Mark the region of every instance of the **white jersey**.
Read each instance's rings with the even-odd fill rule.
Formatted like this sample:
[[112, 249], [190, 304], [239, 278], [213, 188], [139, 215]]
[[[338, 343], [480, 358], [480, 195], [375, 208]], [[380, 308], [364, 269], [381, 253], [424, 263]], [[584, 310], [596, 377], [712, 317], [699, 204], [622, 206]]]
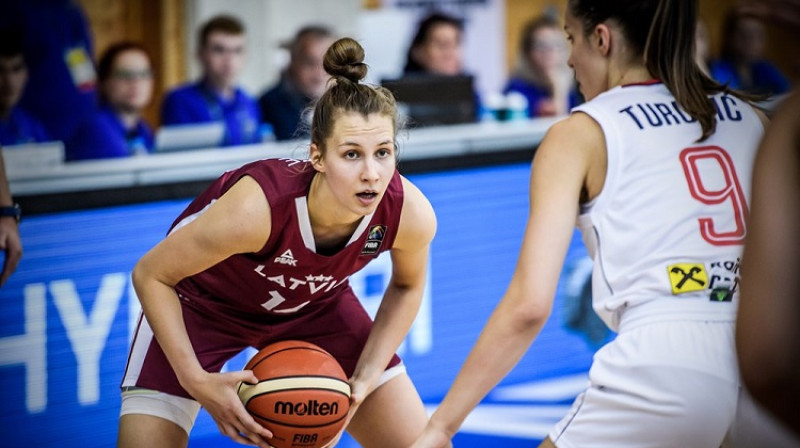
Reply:
[[578, 224], [594, 262], [593, 281], [593, 306], [600, 317], [615, 331], [619, 331], [620, 321], [637, 320], [693, 319], [734, 320], [739, 284], [739, 263], [746, 231], [753, 159], [764, 130], [759, 117], [747, 103], [731, 95], [717, 95], [712, 98], [718, 110], [716, 132], [705, 141], [697, 142], [702, 132], [699, 123], [678, 107], [674, 98], [662, 83], [652, 83], [617, 87], [574, 109], [587, 114], [600, 124], [606, 139], [608, 167], [604, 186], [600, 194], [582, 208]]

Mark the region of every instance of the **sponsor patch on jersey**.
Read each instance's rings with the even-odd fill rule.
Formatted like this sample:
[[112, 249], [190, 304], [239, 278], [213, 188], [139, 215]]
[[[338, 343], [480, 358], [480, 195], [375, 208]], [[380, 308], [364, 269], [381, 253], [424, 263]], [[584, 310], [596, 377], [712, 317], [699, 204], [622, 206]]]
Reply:
[[385, 236], [387, 227], [384, 225], [374, 225], [369, 228], [366, 242], [361, 252], [361, 255], [372, 255], [377, 254]]
[[711, 290], [710, 296], [710, 300], [716, 302], [731, 302], [733, 299], [733, 292], [730, 288], [726, 287], [717, 287]]
[[703, 263], [679, 263], [677, 264], [669, 265], [667, 269], [673, 295], [681, 294], [691, 292], [702, 291], [708, 288], [709, 281], [707, 272]]

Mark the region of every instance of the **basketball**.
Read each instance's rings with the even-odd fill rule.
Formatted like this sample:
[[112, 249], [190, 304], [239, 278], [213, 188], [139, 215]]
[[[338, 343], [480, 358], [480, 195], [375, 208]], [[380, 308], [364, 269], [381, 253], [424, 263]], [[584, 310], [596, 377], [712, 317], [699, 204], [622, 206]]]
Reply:
[[262, 349], [248, 361], [245, 370], [252, 370], [259, 380], [258, 384], [240, 383], [237, 393], [245, 407], [257, 422], [272, 432], [274, 436], [268, 442], [276, 448], [319, 448], [330, 442], [343, 427], [349, 408], [350, 387], [345, 374], [336, 359], [322, 348], [307, 342], [291, 340], [272, 344]]

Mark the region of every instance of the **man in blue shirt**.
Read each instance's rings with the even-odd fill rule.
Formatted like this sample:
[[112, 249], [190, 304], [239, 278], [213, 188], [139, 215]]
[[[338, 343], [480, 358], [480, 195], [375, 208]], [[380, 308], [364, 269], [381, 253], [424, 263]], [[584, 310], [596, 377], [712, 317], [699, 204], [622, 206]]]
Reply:
[[245, 41], [244, 28], [240, 21], [234, 17], [222, 15], [211, 19], [202, 26], [198, 38], [198, 57], [203, 69], [203, 78], [197, 82], [182, 86], [172, 91], [165, 97], [161, 111], [162, 125], [172, 125], [221, 121], [225, 123], [225, 134], [222, 145], [228, 146], [255, 143], [260, 142], [259, 129], [260, 116], [255, 101], [235, 84], [245, 60]]
[[20, 108], [18, 104], [24, 92], [28, 77], [28, 71], [24, 56], [21, 35], [10, 30], [1, 30], [0, 35], [0, 145], [4, 146], [47, 141], [48, 133], [38, 119]]
[[150, 56], [142, 45], [132, 42], [120, 42], [108, 48], [104, 53], [98, 65], [98, 72], [100, 103], [95, 113], [81, 123], [73, 136], [66, 144], [66, 159], [71, 160], [124, 157], [146, 154], [152, 150], [154, 145], [152, 130], [142, 117], [142, 110], [151, 102], [153, 87], [153, 79]]
[[288, 46], [290, 61], [279, 82], [260, 97], [259, 104], [262, 121], [272, 125], [277, 140], [300, 138], [308, 135], [300, 124], [304, 110], [324, 93], [329, 77], [323, 67], [323, 60], [326, 50], [335, 41], [332, 32], [323, 26], [312, 25], [301, 28]]

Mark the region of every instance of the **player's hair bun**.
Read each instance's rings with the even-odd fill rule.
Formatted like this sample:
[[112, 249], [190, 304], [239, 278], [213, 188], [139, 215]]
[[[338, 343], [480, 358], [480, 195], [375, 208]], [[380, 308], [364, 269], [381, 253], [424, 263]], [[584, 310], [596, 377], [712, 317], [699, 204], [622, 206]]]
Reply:
[[363, 48], [358, 42], [353, 39], [345, 37], [338, 40], [329, 47], [325, 54], [323, 64], [325, 71], [338, 81], [344, 79], [357, 83], [365, 77], [367, 73], [367, 66], [364, 62], [365, 53]]

